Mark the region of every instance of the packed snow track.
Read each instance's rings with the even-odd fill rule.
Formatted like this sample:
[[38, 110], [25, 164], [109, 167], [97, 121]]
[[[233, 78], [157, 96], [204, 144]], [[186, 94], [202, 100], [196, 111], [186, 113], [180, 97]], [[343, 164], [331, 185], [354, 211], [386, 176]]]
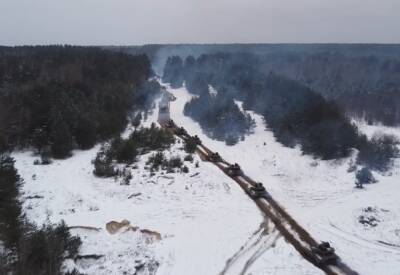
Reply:
[[275, 225], [278, 230], [285, 238], [303, 257], [314, 265], [330, 275], [352, 274], [359, 274], [344, 263], [329, 244], [325, 242], [319, 243], [302, 227], [279, 205], [265, 189], [262, 184], [253, 180], [245, 174], [237, 163], [231, 164], [225, 160], [216, 152], [214, 152], [204, 145], [198, 137], [189, 135], [183, 127], [178, 127], [169, 117], [169, 110], [167, 115], [164, 113], [159, 115], [159, 122], [161, 126], [167, 129], [180, 138], [185, 141], [190, 140], [198, 145], [196, 151], [204, 161], [208, 161], [214, 164], [228, 176], [238, 183], [247, 195], [256, 203], [259, 208]]

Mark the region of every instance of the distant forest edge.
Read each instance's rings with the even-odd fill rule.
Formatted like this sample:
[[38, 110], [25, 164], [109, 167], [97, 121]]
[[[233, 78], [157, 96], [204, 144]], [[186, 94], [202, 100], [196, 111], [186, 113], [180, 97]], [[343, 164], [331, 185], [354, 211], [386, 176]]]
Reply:
[[364, 119], [371, 123], [380, 123], [390, 126], [400, 126], [400, 69], [400, 45], [394, 44], [233, 44], [197, 45], [186, 44], [182, 45], [149, 45], [133, 47], [112, 47], [112, 49], [132, 54], [147, 54], [152, 62], [156, 72], [161, 75], [169, 56], [178, 56], [184, 59], [190, 55], [196, 58], [203, 54], [215, 54], [223, 52], [233, 54], [251, 54], [257, 56], [257, 71], [265, 75], [272, 71], [289, 79], [295, 80], [319, 93], [329, 100], [335, 100], [352, 117]]
[[[219, 125], [220, 119], [226, 123], [231, 123], [225, 117], [240, 117], [240, 113], [234, 108], [230, 107], [235, 99], [242, 101], [244, 109], [253, 110], [262, 115], [278, 141], [287, 146], [300, 145], [303, 152], [324, 159], [335, 159], [348, 156], [352, 149], [359, 149], [358, 162], [375, 170], [387, 170], [391, 165], [394, 157], [398, 156], [397, 140], [393, 137], [387, 136], [381, 136], [368, 140], [347, 117], [333, 97], [316, 92], [313, 88], [299, 80], [292, 79], [280, 71], [275, 72], [274, 68], [280, 69], [279, 64], [269, 67], [269, 59], [250, 53], [218, 53], [201, 55], [197, 58], [188, 55], [184, 60], [179, 56], [168, 57], [163, 74], [163, 81], [170, 83], [172, 87], [180, 87], [185, 83], [188, 91], [200, 96], [188, 103], [185, 107], [185, 114], [190, 116], [199, 122], [208, 135], [212, 135], [206, 125]], [[213, 112], [217, 109], [223, 115], [200, 115], [209, 113], [209, 109]], [[218, 96], [210, 96], [210, 86], [216, 90]], [[224, 126], [224, 129], [238, 128], [232, 121], [234, 127]], [[347, 90], [342, 95], [350, 94], [352, 90]], [[247, 130], [245, 122], [241, 128]], [[325, 78], [320, 82], [324, 83]]]
[[134, 56], [93, 47], [57, 46], [38, 46], [36, 47], [0, 47], [0, 151], [17, 147], [34, 147], [40, 154], [58, 158], [64, 158], [70, 156], [71, 150], [76, 148], [85, 149], [91, 148], [94, 144], [120, 133], [126, 126], [129, 112], [135, 110], [145, 110], [152, 102], [152, 98], [161, 90], [158, 82], [149, 80], [153, 73], [150, 62], [146, 55], [140, 55]]

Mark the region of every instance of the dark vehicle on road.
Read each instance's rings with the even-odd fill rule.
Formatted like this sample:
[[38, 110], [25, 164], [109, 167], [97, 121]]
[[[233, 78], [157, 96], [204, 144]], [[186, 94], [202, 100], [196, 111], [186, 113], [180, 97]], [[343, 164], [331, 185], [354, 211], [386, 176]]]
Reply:
[[196, 135], [192, 137], [193, 140], [196, 145], [201, 145], [202, 143], [200, 139], [197, 135]]
[[250, 188], [250, 194], [251, 198], [255, 199], [264, 198], [270, 198], [270, 196], [268, 192], [266, 190], [262, 183], [256, 183], [255, 185]]
[[180, 127], [176, 129], [176, 134], [179, 136], [187, 135], [187, 131], [182, 127]]
[[335, 253], [335, 248], [331, 247], [329, 242], [322, 242], [316, 247], [312, 247], [312, 252], [316, 260], [316, 263], [319, 265], [335, 264], [337, 260], [337, 256]]
[[175, 124], [173, 120], [171, 119], [170, 119], [165, 123], [167, 124], [165, 124], [167, 128], [171, 128], [175, 127]]
[[240, 176], [242, 173], [240, 166], [236, 163], [232, 165], [231, 164], [228, 168], [228, 171], [227, 171], [229, 175], [234, 177], [236, 176]]
[[218, 162], [222, 161], [222, 159], [218, 152], [214, 152], [212, 153], [211, 153], [209, 157], [209, 161], [214, 162]]

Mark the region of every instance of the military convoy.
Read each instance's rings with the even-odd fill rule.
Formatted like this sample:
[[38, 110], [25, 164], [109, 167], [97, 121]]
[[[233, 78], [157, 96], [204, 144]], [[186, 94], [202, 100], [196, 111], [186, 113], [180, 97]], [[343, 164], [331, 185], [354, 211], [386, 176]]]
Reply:
[[[324, 266], [332, 264], [336, 264], [338, 258], [333, 247], [330, 246], [329, 242], [322, 242], [316, 246], [311, 248], [311, 257], [315, 259], [315, 264], [319, 266]], [[250, 188], [247, 190], [247, 194], [254, 200], [260, 199], [262, 198], [267, 199], [271, 199], [271, 196], [266, 190], [262, 183], [258, 182], [256, 183], [252, 183]], [[179, 136], [187, 136], [197, 145], [201, 145], [202, 143], [200, 139], [197, 135], [192, 136], [188, 136], [187, 131], [182, 127], [178, 128], [172, 119], [168, 119], [164, 125], [165, 127], [170, 128], [175, 128], [175, 134]], [[235, 177], [243, 175], [241, 168], [237, 162], [228, 166], [225, 171], [230, 177]], [[208, 156], [208, 161], [215, 163], [224, 161], [218, 152], [211, 152]]]

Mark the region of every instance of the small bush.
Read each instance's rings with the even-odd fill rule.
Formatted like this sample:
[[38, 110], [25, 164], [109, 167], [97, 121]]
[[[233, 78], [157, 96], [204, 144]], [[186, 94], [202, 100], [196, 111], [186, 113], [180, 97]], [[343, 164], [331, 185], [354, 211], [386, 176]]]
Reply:
[[117, 172], [114, 165], [112, 161], [110, 150], [110, 149], [105, 146], [103, 146], [97, 154], [95, 159], [93, 162], [94, 166], [94, 170], [93, 172], [95, 176], [100, 177], [112, 177], [117, 175]]
[[182, 169], [183, 174], [184, 173], [188, 173], [189, 172], [189, 168], [187, 166], [183, 166]]
[[172, 157], [169, 159], [167, 159], [162, 151], [160, 151], [150, 156], [146, 164], [151, 166], [151, 171], [163, 169], [162, 170], [167, 170], [167, 173], [174, 173], [176, 168], [181, 168], [183, 164], [182, 159], [178, 156]]
[[194, 139], [190, 138], [186, 140], [185, 140], [184, 144], [184, 148], [185, 152], [189, 154], [193, 154], [196, 151], [197, 145]]
[[154, 170], [159, 170], [165, 163], [166, 162], [166, 158], [163, 152], [161, 151], [160, 151], [156, 153], [152, 155], [151, 155], [146, 163], [147, 165], [151, 165], [151, 169]]
[[180, 168], [183, 164], [183, 163], [180, 157], [178, 156], [174, 157], [173, 157], [168, 161], [167, 166], [171, 168]]
[[168, 131], [164, 129], [156, 127], [156, 126], [153, 122], [150, 128], [142, 128], [138, 130], [133, 132], [129, 138], [136, 146], [140, 154], [144, 154], [150, 151], [156, 150], [160, 150], [169, 148], [175, 141], [174, 136]]
[[194, 162], [193, 161], [194, 159], [192, 155], [190, 154], [189, 154], [184, 157], [184, 161]]
[[[150, 128], [143, 128], [136, 130], [126, 140], [119, 137], [114, 138], [109, 144], [104, 145], [97, 155], [95, 160], [93, 162], [95, 166], [94, 173], [96, 176], [103, 177], [111, 177], [117, 175], [113, 164], [113, 160], [119, 163], [130, 164], [136, 161], [138, 155], [141, 155], [154, 150], [161, 150], [169, 148], [175, 141], [175, 139], [171, 133], [163, 129], [156, 127], [154, 123], [153, 123]], [[154, 168], [158, 169], [159, 164], [155, 164]], [[154, 160], [150, 160], [151, 163]]]
[[391, 168], [393, 163], [393, 159], [399, 156], [399, 148], [396, 146], [400, 143], [394, 136], [386, 135], [380, 136], [375, 136], [370, 140], [368, 140], [364, 137], [359, 147], [358, 163], [366, 166], [374, 170], [382, 171], [386, 171]]
[[376, 182], [376, 180], [369, 169], [370, 168], [364, 167], [362, 169], [356, 172], [356, 186], [360, 188], [362, 188], [363, 184], [377, 183]]
[[130, 171], [127, 169], [123, 169], [121, 173], [123, 178], [121, 184], [122, 185], [129, 185], [130, 183], [131, 178], [132, 180], [132, 175]]
[[135, 144], [133, 140], [129, 139], [125, 140], [120, 138], [115, 138], [111, 145], [111, 147], [112, 153], [118, 163], [123, 163], [130, 164], [134, 162], [136, 158], [137, 154], [137, 149]]

